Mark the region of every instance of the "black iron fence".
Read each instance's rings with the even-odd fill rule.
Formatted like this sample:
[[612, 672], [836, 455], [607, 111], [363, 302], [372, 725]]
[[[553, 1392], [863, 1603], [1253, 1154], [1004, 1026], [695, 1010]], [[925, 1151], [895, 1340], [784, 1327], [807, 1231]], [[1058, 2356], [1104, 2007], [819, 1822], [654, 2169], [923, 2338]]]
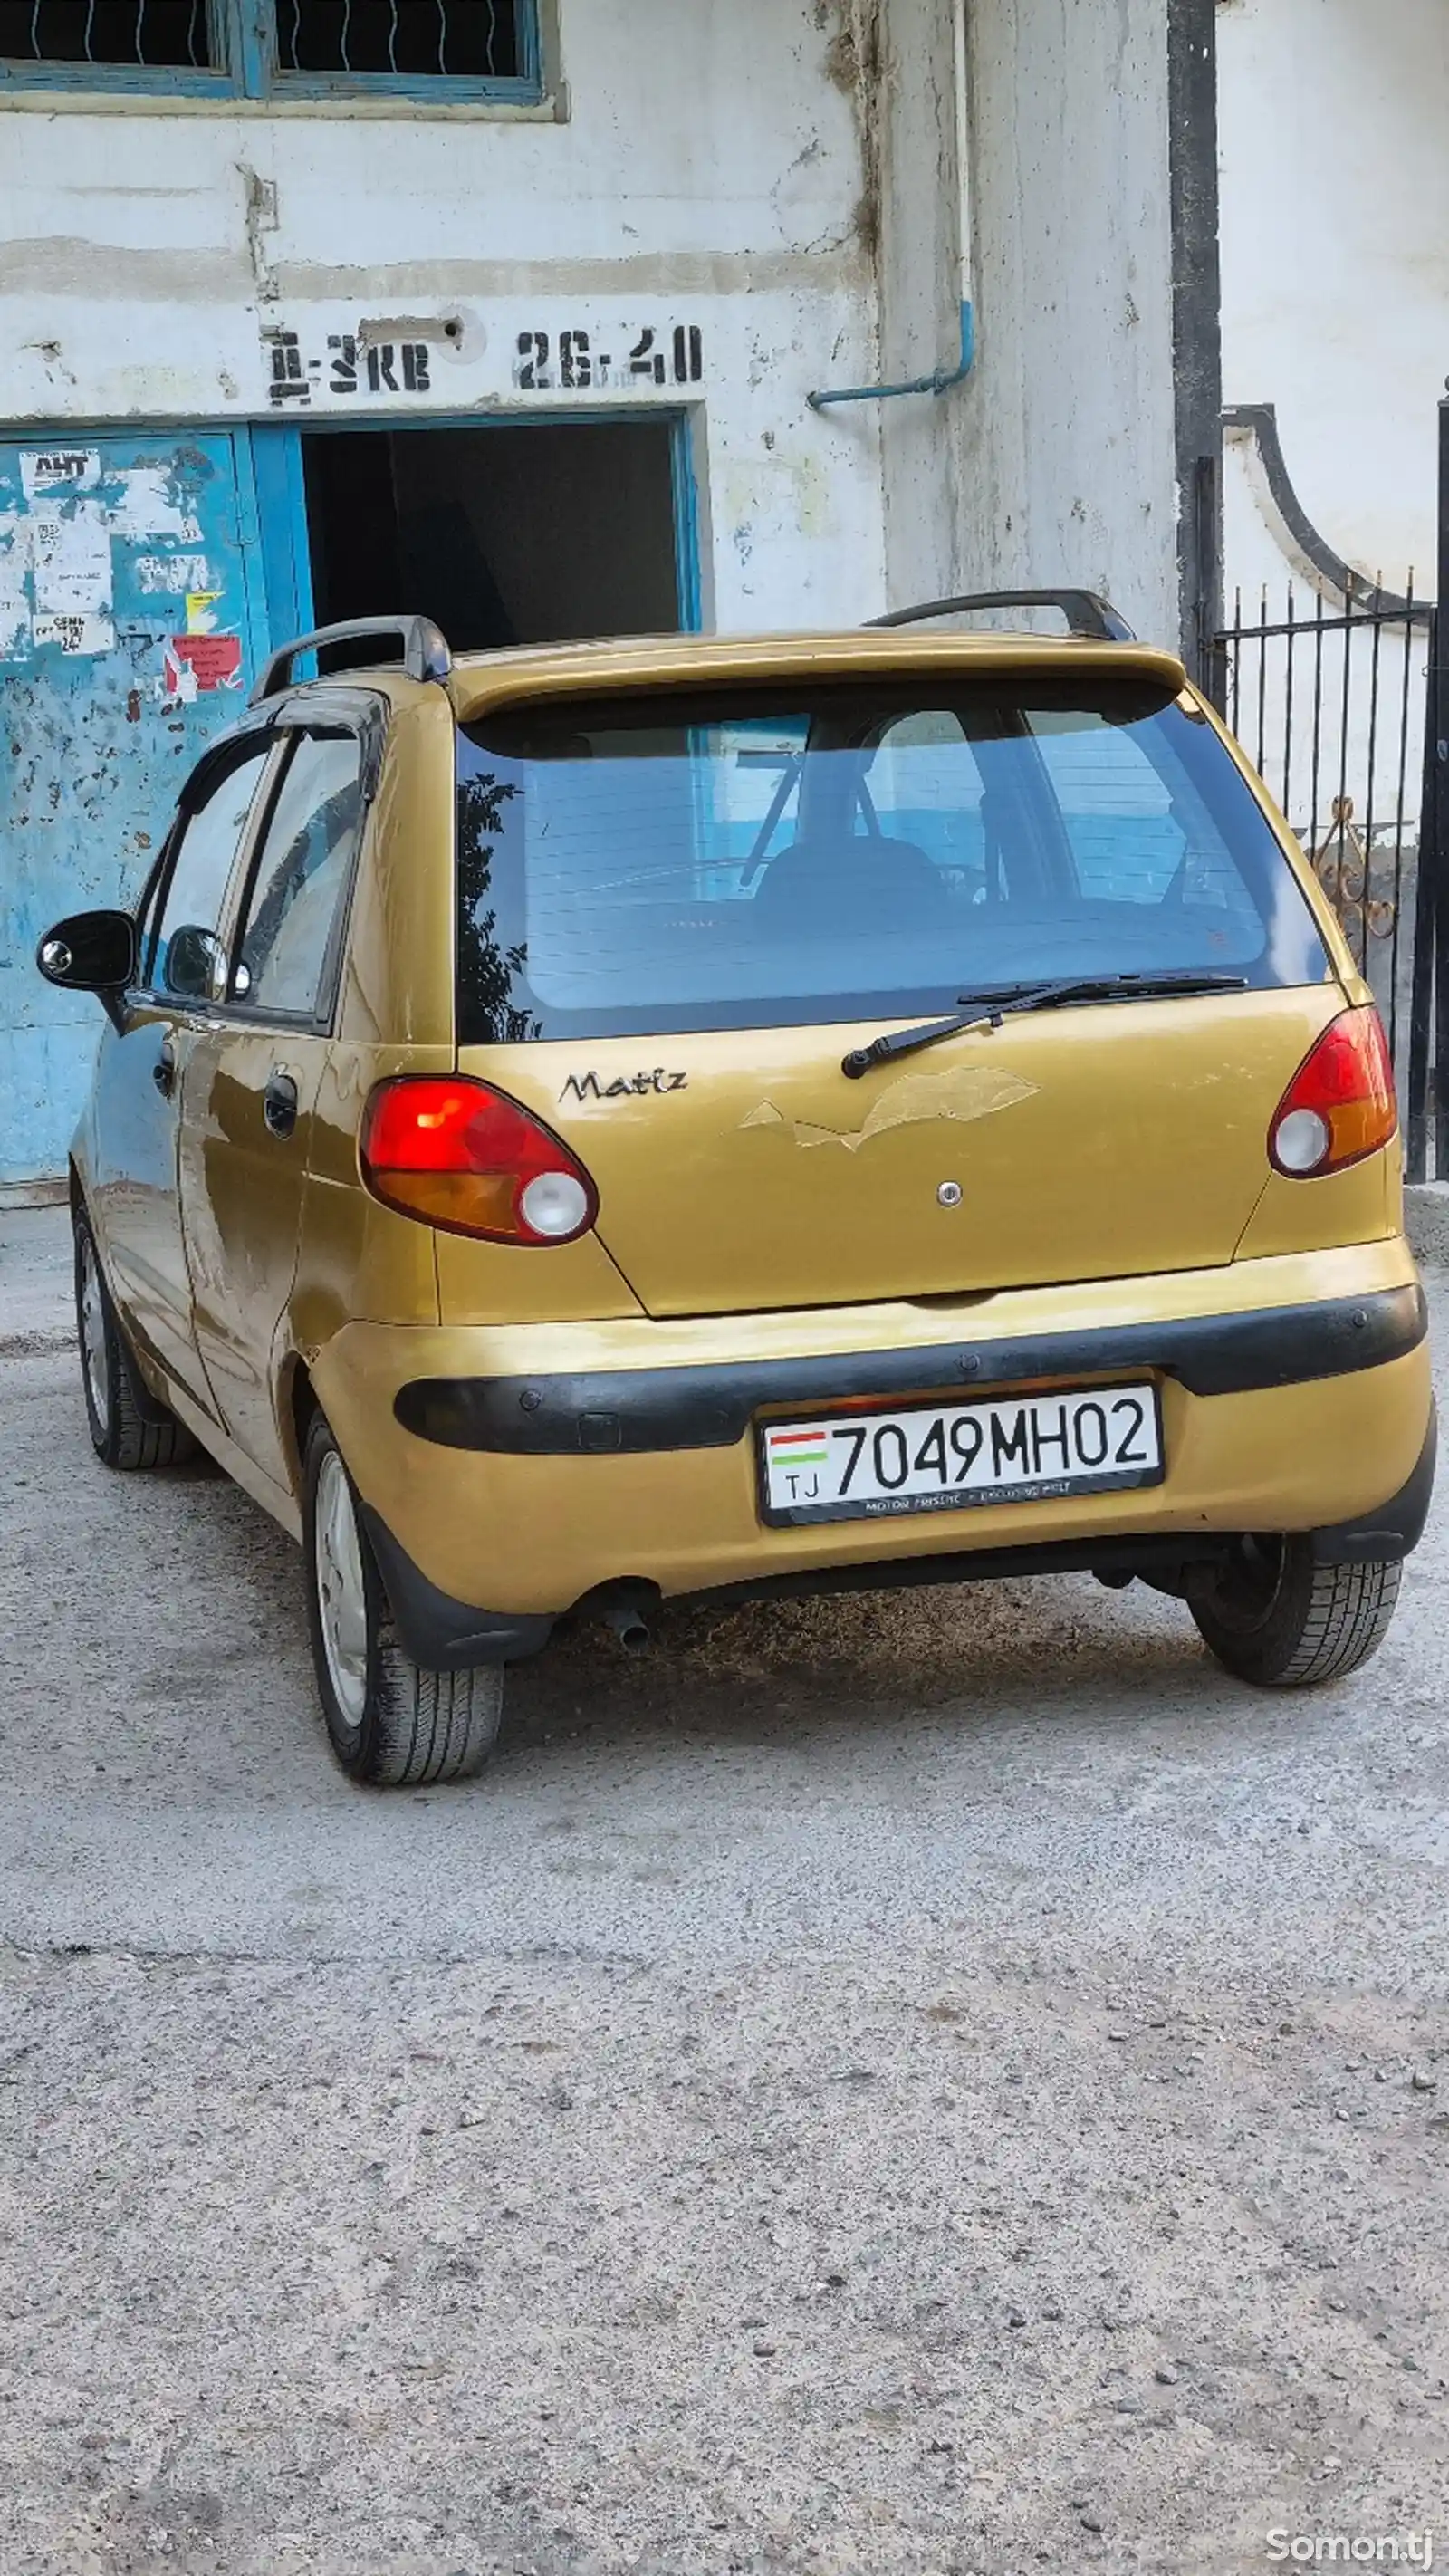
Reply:
[[1421, 853], [1418, 877], [1412, 986], [1412, 1022], [1406, 1105], [1409, 1178], [1449, 1178], [1449, 400], [1439, 405], [1438, 478], [1438, 602], [1431, 625], [1427, 674]]
[[[1263, 597], [1246, 616], [1241, 592], [1233, 600], [1232, 621], [1211, 645], [1212, 693], [1291, 824], [1339, 917], [1355, 959], [1379, 1001], [1393, 1049], [1411, 1178], [1449, 1177], [1449, 676], [1438, 647], [1439, 624], [1433, 602], [1416, 598], [1411, 580], [1400, 594], [1347, 576], [1341, 610], [1291, 581], [1280, 601]], [[1439, 597], [1449, 597], [1449, 407], [1440, 404]]]
[[1280, 603], [1262, 599], [1260, 615], [1246, 618], [1241, 593], [1234, 598], [1232, 623], [1218, 640], [1220, 699], [1229, 722], [1287, 817], [1340, 919], [1356, 961], [1379, 999], [1402, 1080], [1407, 1081], [1412, 1019], [1413, 938], [1421, 844], [1425, 677], [1431, 608], [1412, 595], [1351, 588], [1341, 614], [1290, 584]]

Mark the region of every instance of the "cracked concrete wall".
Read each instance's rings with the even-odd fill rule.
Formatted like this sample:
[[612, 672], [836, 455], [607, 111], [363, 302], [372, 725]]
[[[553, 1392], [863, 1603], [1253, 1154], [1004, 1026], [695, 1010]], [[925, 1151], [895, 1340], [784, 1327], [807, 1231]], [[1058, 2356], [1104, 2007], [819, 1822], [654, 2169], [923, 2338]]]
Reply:
[[[1142, 634], [1175, 644], [1178, 638], [1167, 31], [1163, 0], [968, 0], [972, 223], [977, 354], [971, 377], [955, 391], [885, 405], [882, 426], [892, 602], [958, 589], [1076, 584], [1108, 592]], [[951, 0], [890, 0], [882, 334], [889, 375], [911, 376], [954, 363], [958, 345]]]
[[[564, 412], [605, 403], [692, 404], [704, 490], [705, 616], [724, 627], [855, 622], [883, 605], [882, 506], [877, 429], [867, 421], [842, 450], [805, 403], [812, 387], [874, 372], [877, 349], [872, 0], [628, 0], [568, 0], [560, 15], [566, 116], [336, 112], [153, 99], [88, 103], [51, 92], [0, 107], [0, 423], [43, 425], [373, 417]], [[373, 346], [415, 341], [414, 384], [367, 381], [368, 325]], [[591, 367], [562, 382], [561, 337], [587, 332]], [[336, 387], [338, 345], [351, 339], [356, 390]], [[700, 378], [676, 386], [676, 332], [689, 370], [698, 331]], [[523, 334], [547, 341], [547, 362], [519, 358]], [[637, 374], [628, 369], [646, 331], [655, 335]], [[278, 364], [300, 371], [273, 401]]]
[[961, 501], [959, 570], [965, 587], [1075, 583], [1108, 593], [1143, 636], [1175, 645], [1179, 636], [1167, 9], [1157, 0], [970, 0], [979, 365], [954, 402]]
[[[961, 587], [1072, 581], [1110, 590], [1145, 634], [1177, 636], [1166, 13], [1161, 0], [969, 0], [978, 364], [951, 394], [812, 413], [810, 390], [949, 367], [960, 345], [951, 0], [628, 0], [566, 0], [559, 14], [567, 115], [395, 114], [43, 99], [0, 107], [0, 421], [41, 424], [541, 412], [623, 401], [693, 405], [703, 507], [705, 619], [725, 627], [852, 623], [885, 605]], [[700, 381], [561, 382], [561, 337], [581, 331], [621, 369], [644, 334], [671, 378], [676, 331], [700, 333]], [[427, 383], [366, 384], [367, 343], [386, 346], [388, 330], [421, 346]], [[355, 389], [334, 388], [335, 346], [356, 342]], [[548, 365], [520, 382], [522, 335], [547, 343]], [[274, 406], [273, 373], [290, 351], [301, 374]]]
[[[959, 351], [960, 197], [953, 81], [952, 0], [889, 0], [882, 50], [881, 156], [883, 213], [880, 252], [882, 374], [889, 381], [906, 381], [955, 364]], [[956, 586], [962, 508], [955, 431], [956, 394], [904, 397], [880, 407], [890, 605], [898, 606], [939, 596]]]

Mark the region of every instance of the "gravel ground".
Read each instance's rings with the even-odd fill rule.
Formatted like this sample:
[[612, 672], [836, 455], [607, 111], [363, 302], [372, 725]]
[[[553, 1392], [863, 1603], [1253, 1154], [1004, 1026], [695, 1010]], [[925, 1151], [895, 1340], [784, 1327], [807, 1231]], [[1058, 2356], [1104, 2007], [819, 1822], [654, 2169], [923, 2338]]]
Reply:
[[487, 1781], [401, 1800], [352, 1791], [331, 1768], [311, 1698], [295, 1551], [232, 1486], [207, 1470], [123, 1481], [91, 1462], [66, 1328], [64, 1219], [0, 1219], [0, 1446], [8, 1464], [0, 1616], [10, 1634], [0, 1821], [0, 2559], [5, 2576], [734, 2576], [1028, 2576], [1036, 2568], [1235, 2570], [1270, 2565], [1267, 2534], [1449, 2534], [1449, 2088], [1445, 1517], [1412, 1565], [1391, 1640], [1364, 1676], [1297, 1701], [1247, 1693], [1209, 1665], [1175, 1604], [1074, 1579], [673, 1619], [643, 1665], [586, 1631], [516, 1678], [513, 1714]]

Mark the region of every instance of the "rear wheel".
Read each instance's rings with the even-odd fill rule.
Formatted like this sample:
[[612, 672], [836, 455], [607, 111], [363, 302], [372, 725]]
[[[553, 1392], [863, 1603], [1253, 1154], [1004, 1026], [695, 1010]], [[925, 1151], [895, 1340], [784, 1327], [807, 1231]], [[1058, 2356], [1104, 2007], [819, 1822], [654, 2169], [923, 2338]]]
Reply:
[[82, 1209], [74, 1218], [75, 1286], [77, 1324], [88, 1425], [92, 1444], [102, 1462], [123, 1472], [163, 1468], [190, 1459], [196, 1445], [189, 1431], [143, 1387], [128, 1349], [106, 1284], [90, 1222]]
[[1200, 1634], [1217, 1660], [1234, 1675], [1258, 1685], [1284, 1688], [1305, 1687], [1343, 1677], [1365, 1663], [1380, 1647], [1394, 1613], [1402, 1572], [1399, 1562], [1315, 1563], [1311, 1536], [1246, 1536], [1228, 1563], [1189, 1595], [1189, 1605]]
[[332, 1747], [342, 1768], [356, 1781], [385, 1786], [413, 1786], [467, 1779], [483, 1768], [499, 1732], [504, 1698], [504, 1673], [500, 1665], [444, 1673], [417, 1666], [402, 1647], [357, 1506], [356, 1494], [330, 1427], [320, 1414], [313, 1417], [305, 1448], [304, 1536], [308, 1613], [317, 1683]]

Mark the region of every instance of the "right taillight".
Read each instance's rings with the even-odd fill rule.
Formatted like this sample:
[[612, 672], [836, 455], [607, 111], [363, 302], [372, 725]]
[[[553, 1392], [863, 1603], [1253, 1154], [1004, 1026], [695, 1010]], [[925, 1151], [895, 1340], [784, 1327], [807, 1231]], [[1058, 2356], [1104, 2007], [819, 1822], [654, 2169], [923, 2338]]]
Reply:
[[506, 1244], [537, 1247], [571, 1242], [594, 1225], [598, 1200], [591, 1177], [562, 1141], [521, 1105], [481, 1082], [462, 1076], [406, 1076], [386, 1080], [371, 1093], [364, 1116], [360, 1146], [363, 1175], [372, 1193], [393, 1209], [439, 1228]]
[[1392, 1064], [1379, 1012], [1372, 1005], [1347, 1010], [1328, 1026], [1302, 1064], [1279, 1105], [1269, 1130], [1268, 1151], [1274, 1169], [1290, 1179], [1315, 1177], [1345, 1167], [1386, 1146], [1397, 1130], [1397, 1113]]

